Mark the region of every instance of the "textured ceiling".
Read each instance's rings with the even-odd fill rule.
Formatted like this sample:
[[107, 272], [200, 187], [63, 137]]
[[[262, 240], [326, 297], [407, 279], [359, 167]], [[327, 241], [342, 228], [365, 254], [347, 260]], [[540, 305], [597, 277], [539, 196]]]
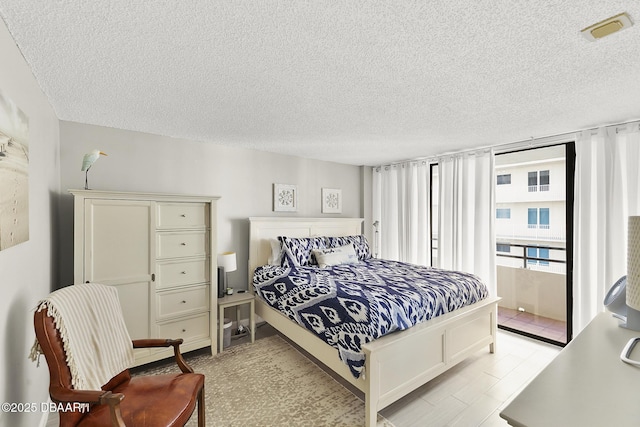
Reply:
[[579, 35], [580, 29], [624, 11], [640, 20], [639, 1], [580, 0], [550, 1], [360, 1], [197, 0], [183, 1], [113, 0], [109, 1], [66, 0], [56, 1], [0, 0], [0, 13], [60, 119], [140, 131], [358, 165], [372, 165], [488, 145], [506, 143], [640, 118], [640, 24], [593, 43]]

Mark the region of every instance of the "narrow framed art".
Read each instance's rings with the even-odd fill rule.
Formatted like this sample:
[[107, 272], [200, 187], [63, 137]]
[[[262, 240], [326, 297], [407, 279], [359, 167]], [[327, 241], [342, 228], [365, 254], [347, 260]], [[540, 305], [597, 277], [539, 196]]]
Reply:
[[322, 213], [342, 213], [342, 190], [340, 189], [322, 188]]

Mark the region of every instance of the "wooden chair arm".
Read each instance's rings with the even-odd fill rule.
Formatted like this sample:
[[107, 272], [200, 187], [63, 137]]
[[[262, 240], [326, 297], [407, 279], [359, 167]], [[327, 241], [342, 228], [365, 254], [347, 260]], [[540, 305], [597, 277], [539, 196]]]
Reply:
[[97, 390], [78, 390], [68, 389], [61, 387], [50, 387], [50, 393], [51, 397], [54, 401], [61, 402], [73, 402], [93, 404], [106, 404], [110, 406], [111, 424], [112, 427], [126, 427], [121, 415], [120, 402], [126, 397], [121, 393], [112, 393], [111, 391]]
[[114, 394], [110, 391], [98, 390], [81, 390], [69, 389], [61, 387], [51, 387], [50, 392], [52, 399], [59, 402], [74, 402], [96, 404], [102, 404], [106, 403], [108, 399], [114, 396], [120, 396], [124, 399], [124, 395], [118, 393]]
[[152, 338], [153, 339], [138, 339], [132, 341], [134, 348], [140, 348], [163, 347], [168, 347], [174, 345], [175, 342], [182, 345], [183, 339], [172, 340], [174, 339], [159, 339], [161, 338], [156, 339]]
[[193, 373], [193, 370], [187, 363], [184, 359], [180, 351], [179, 346], [183, 343], [183, 339], [139, 339], [137, 340], [133, 340], [133, 347], [136, 348], [161, 347], [166, 347], [173, 346], [174, 350], [174, 357], [177, 364], [183, 373]]

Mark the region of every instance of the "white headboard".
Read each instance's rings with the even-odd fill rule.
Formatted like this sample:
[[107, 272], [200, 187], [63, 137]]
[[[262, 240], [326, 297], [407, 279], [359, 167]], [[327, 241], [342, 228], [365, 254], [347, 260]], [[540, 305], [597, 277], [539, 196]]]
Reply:
[[249, 267], [248, 275], [249, 283], [249, 289], [252, 289], [253, 272], [257, 267], [267, 264], [271, 253], [270, 239], [274, 239], [279, 236], [298, 237], [329, 236], [342, 236], [362, 234], [362, 225], [364, 220], [360, 218], [312, 218], [290, 217], [250, 217]]

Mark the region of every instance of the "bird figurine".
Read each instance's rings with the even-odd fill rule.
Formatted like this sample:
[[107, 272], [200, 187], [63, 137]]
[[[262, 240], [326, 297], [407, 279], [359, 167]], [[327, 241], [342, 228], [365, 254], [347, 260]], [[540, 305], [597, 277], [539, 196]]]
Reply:
[[84, 155], [81, 171], [85, 171], [85, 190], [88, 190], [88, 172], [91, 167], [98, 159], [102, 155], [107, 156], [107, 154], [97, 149], [95, 149], [90, 152]]

